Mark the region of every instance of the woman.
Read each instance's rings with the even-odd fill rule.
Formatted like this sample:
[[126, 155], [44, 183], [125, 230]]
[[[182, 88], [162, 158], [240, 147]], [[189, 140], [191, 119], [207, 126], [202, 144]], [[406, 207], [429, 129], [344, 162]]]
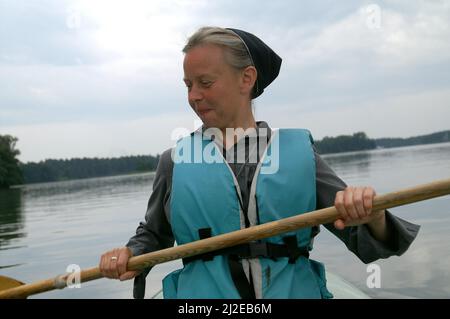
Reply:
[[[184, 49], [184, 81], [188, 89], [188, 102], [204, 124], [202, 128], [179, 140], [174, 148], [163, 153], [157, 171], [145, 219], [125, 247], [114, 249], [102, 255], [99, 267], [105, 277], [126, 280], [136, 277], [134, 293], [136, 298], [144, 297], [145, 277], [148, 272], [127, 271], [126, 266], [129, 257], [173, 246], [175, 240], [181, 244], [334, 205], [342, 216], [333, 223], [325, 226], [365, 263], [405, 252], [417, 234], [419, 226], [406, 222], [386, 211], [371, 212], [375, 190], [370, 187], [347, 187], [315, 152], [309, 131], [298, 129], [272, 131], [266, 122], [256, 122], [252, 113], [252, 99], [257, 98], [278, 75], [282, 59], [261, 40], [252, 34], [241, 30], [205, 27], [193, 34]], [[323, 264], [309, 258], [314, 237], [319, 233], [319, 226], [277, 236], [222, 251], [184, 259], [184, 267], [168, 275], [163, 282], [164, 298], [331, 298], [332, 294], [327, 289]], [[211, 155], [215, 161], [206, 160], [205, 154]], [[275, 169], [267, 169], [275, 162]], [[199, 149], [201, 159], [196, 158]]]

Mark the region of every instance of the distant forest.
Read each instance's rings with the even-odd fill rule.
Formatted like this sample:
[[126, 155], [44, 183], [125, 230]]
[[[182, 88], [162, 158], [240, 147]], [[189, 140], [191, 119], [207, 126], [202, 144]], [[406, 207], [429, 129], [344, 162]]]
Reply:
[[[160, 155], [154, 156], [148, 155], [146, 156], [131, 156], [116, 158], [85, 158], [63, 159], [58, 160], [50, 159], [36, 163], [32, 162], [28, 163], [17, 163], [22, 173], [24, 183], [48, 182], [75, 179], [109, 176], [134, 173], [154, 171], [156, 169]], [[427, 135], [405, 138], [389, 138], [371, 139], [363, 132], [358, 132], [351, 135], [343, 135], [335, 137], [326, 137], [321, 140], [315, 141], [315, 146], [320, 154], [334, 153], [404, 146], [445, 142], [450, 142], [450, 131], [444, 131]], [[14, 164], [15, 158], [20, 152], [14, 148], [17, 139], [9, 136], [3, 138], [5, 146], [0, 151], [11, 154], [0, 156], [4, 163], [0, 162], [0, 181], [6, 181], [7, 176], [12, 176], [10, 182], [5, 184], [6, 186], [21, 183], [21, 179], [17, 172], [11, 169], [5, 170], [7, 166], [6, 163], [10, 163]], [[10, 175], [5, 175], [8, 170]], [[2, 173], [2, 168], [6, 171]]]
[[383, 138], [375, 139], [376, 145], [379, 147], [385, 148], [396, 147], [417, 145], [426, 144], [438, 143], [445, 142], [450, 142], [450, 131], [442, 131], [444, 132], [439, 132], [426, 135], [407, 138]]
[[316, 148], [320, 154], [335, 153], [355, 151], [364, 150], [368, 150], [378, 148], [387, 148], [427, 144], [447, 142], [450, 142], [450, 130], [425, 135], [407, 138], [385, 138], [371, 139], [363, 132], [354, 133], [353, 135], [342, 135], [335, 137], [324, 137], [323, 139], [314, 142]]
[[325, 137], [321, 140], [314, 142], [315, 147], [320, 154], [335, 153], [354, 151], [375, 149], [377, 146], [375, 140], [368, 138], [364, 132], [358, 132], [351, 135], [342, 135], [335, 137]]
[[110, 176], [117, 175], [153, 171], [156, 169], [159, 159], [159, 155], [155, 156], [131, 156], [116, 158], [79, 158], [59, 160], [55, 160], [51, 159], [35, 163], [20, 164], [25, 183], [32, 183], [58, 181], [86, 178]]

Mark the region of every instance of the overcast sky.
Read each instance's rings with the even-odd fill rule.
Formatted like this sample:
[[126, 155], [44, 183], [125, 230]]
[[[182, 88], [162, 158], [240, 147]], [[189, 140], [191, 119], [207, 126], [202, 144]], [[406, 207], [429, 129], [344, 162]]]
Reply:
[[187, 91], [182, 80], [182, 48], [188, 36], [201, 26], [209, 25], [244, 29], [259, 36], [283, 58], [280, 75], [255, 102], [256, 120], [267, 120], [272, 127], [301, 127], [310, 129], [315, 139], [364, 130], [370, 137], [406, 137], [450, 129], [450, 1], [296, 1], [181, 1], [41, 0], [0, 0], [0, 134], [10, 134], [19, 138], [20, 160], [27, 162], [50, 158], [103, 157], [161, 153], [174, 144], [172, 133], [178, 128], [193, 129], [200, 124], [187, 103]]

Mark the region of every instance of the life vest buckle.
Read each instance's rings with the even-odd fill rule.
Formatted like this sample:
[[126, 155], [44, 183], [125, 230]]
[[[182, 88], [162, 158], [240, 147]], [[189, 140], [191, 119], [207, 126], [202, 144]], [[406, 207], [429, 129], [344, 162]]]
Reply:
[[265, 257], [270, 256], [268, 246], [266, 242], [250, 242], [248, 246], [249, 248], [249, 253], [247, 256], [243, 256], [241, 257], [248, 258], [252, 258]]

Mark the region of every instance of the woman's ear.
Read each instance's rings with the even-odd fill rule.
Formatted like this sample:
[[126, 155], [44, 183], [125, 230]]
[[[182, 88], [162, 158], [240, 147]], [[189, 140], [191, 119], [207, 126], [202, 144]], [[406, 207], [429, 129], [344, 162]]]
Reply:
[[242, 72], [241, 93], [247, 95], [251, 95], [252, 90], [255, 85], [257, 77], [257, 71], [255, 67], [253, 66], [247, 66]]

